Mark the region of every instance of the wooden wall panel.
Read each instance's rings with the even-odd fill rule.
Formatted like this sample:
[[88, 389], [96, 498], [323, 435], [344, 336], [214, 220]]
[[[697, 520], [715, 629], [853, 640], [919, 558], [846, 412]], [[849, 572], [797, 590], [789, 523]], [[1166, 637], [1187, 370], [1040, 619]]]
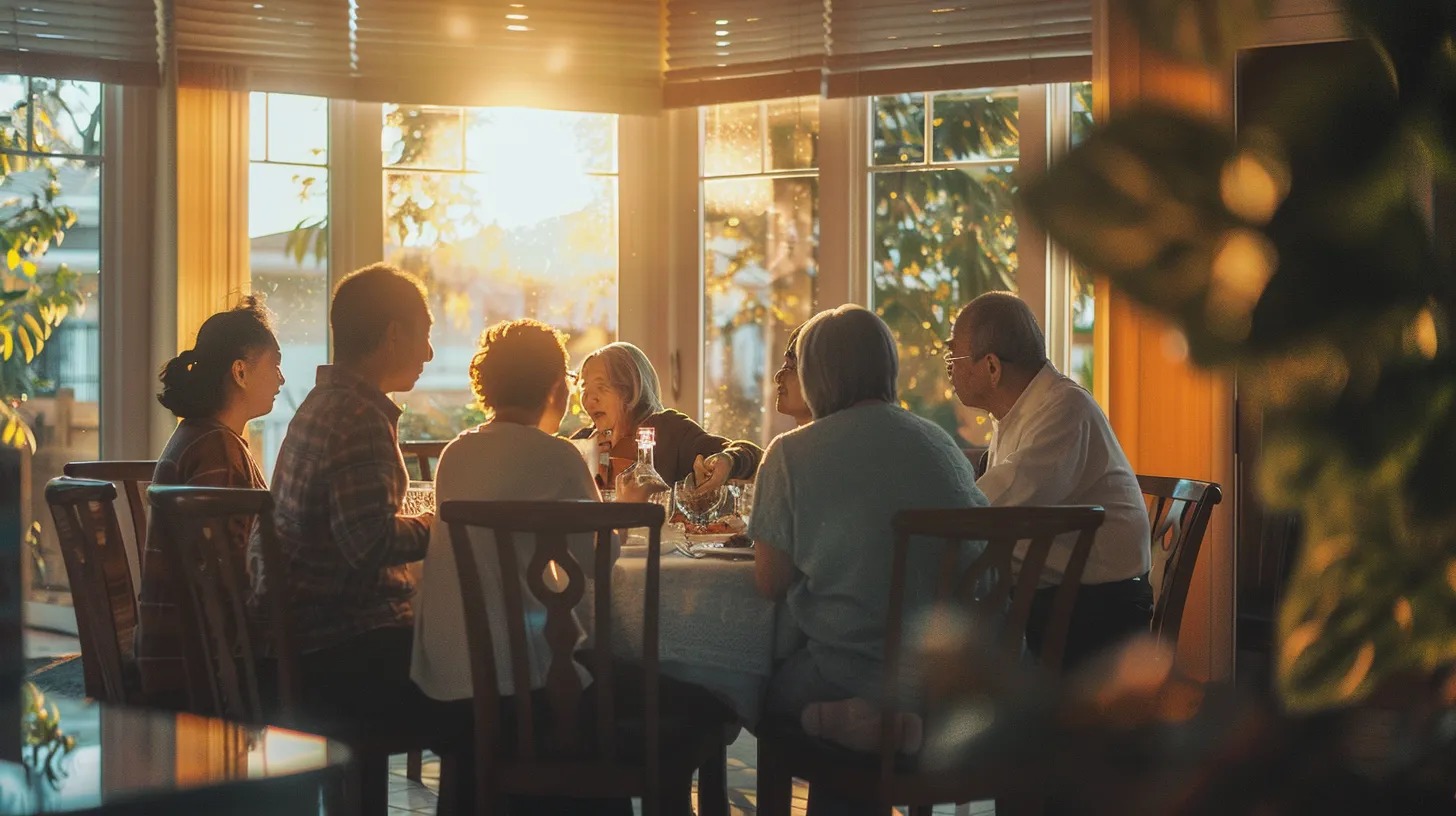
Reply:
[[[1193, 675], [1208, 680], [1230, 679], [1233, 668], [1234, 581], [1233, 512], [1233, 390], [1230, 377], [1200, 371], [1187, 362], [1166, 322], [1138, 308], [1105, 281], [1099, 285], [1099, 302], [1107, 303], [1108, 410], [1111, 422], [1138, 473], [1182, 477], [1219, 482], [1230, 499], [1215, 511], [1198, 562], [1180, 637], [1179, 664]], [[1097, 0], [1094, 28], [1094, 93], [1097, 121], [1106, 122], [1142, 100], [1154, 100], [1232, 123], [1231, 75], [1174, 63], [1144, 46], [1129, 21], [1115, 14], [1115, 3]]]

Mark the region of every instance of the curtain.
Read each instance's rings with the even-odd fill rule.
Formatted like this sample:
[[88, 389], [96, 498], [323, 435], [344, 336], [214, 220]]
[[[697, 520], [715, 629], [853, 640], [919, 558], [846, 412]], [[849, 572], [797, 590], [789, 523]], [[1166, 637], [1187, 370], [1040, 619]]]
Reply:
[[193, 65], [188, 68], [185, 85], [179, 84], [176, 94], [177, 316], [178, 350], [191, 348], [202, 323], [210, 314], [230, 308], [249, 290], [248, 197], [248, 93], [236, 89], [245, 86], [243, 68]]

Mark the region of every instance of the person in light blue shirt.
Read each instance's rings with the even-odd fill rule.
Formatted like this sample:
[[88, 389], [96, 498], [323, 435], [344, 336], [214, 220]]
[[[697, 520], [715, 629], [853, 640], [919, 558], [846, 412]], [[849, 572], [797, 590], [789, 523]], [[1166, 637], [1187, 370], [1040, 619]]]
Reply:
[[[894, 537], [890, 522], [897, 511], [908, 508], [967, 508], [987, 505], [967, 457], [953, 439], [938, 426], [901, 408], [897, 400], [898, 353], [890, 329], [871, 311], [848, 305], [818, 314], [804, 327], [798, 342], [799, 378], [814, 421], [776, 438], [760, 464], [749, 531], [757, 550], [756, 579], [760, 594], [781, 602], [807, 640], [807, 646], [787, 658], [770, 682], [766, 704], [769, 713], [804, 718], [806, 728], [848, 744], [855, 743], [854, 722], [829, 722], [857, 713], [843, 706], [815, 708], [814, 704], [855, 700], [863, 707], [880, 698]], [[933, 547], [912, 549], [907, 572], [906, 611], [928, 604], [934, 593], [940, 551]], [[967, 562], [983, 549], [982, 542], [965, 543]], [[808, 713], [824, 714], [823, 729], [810, 726]], [[870, 732], [878, 739], [877, 716], [873, 720]]]

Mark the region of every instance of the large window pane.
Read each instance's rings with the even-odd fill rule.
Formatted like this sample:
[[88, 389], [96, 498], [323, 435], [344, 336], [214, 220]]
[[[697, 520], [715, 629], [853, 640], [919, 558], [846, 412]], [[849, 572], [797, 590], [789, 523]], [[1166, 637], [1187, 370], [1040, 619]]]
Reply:
[[818, 178], [754, 177], [704, 180], [705, 335], [703, 424], [715, 433], [765, 444], [776, 434], [793, 427], [791, 420], [773, 413], [774, 375], [790, 331], [813, 315], [816, 303], [818, 204]]
[[256, 93], [251, 95], [250, 114], [252, 136], [249, 190], [250, 283], [273, 313], [274, 329], [280, 343], [285, 383], [270, 414], [250, 424], [250, 444], [265, 473], [270, 475], [289, 422], [314, 383], [317, 367], [328, 362], [328, 310], [330, 293], [328, 258], [328, 100], [316, 97]]
[[1019, 155], [1019, 138], [1005, 139], [1008, 127], [1019, 137], [1019, 115], [1018, 96], [1014, 90], [953, 91], [931, 95], [934, 157], [936, 161], [951, 162], [1015, 158]]
[[701, 110], [703, 141], [702, 171], [704, 288], [703, 425], [714, 433], [766, 444], [777, 434], [792, 428], [792, 420], [774, 413], [775, 375], [788, 335], [817, 309], [818, 200], [817, 153], [819, 122], [818, 99], [809, 97], [714, 106]]
[[[1072, 266], [1071, 284], [1072, 288], [1070, 321], [1071, 327], [1070, 370], [1066, 373], [1089, 391], [1095, 391], [1095, 339], [1096, 311], [1094, 280], [1092, 275], [1075, 263]], [[1087, 137], [1093, 126], [1092, 83], [1072, 83], [1070, 90], [1070, 141], [1074, 147]]]
[[[617, 243], [616, 116], [505, 108], [483, 109], [434, 108], [415, 116], [416, 107], [386, 106], [382, 143], [385, 216], [384, 257], [424, 280], [436, 320], [432, 336], [435, 354], [412, 393], [394, 395], [406, 410], [400, 425], [403, 439], [446, 439], [484, 419], [470, 390], [469, 365], [482, 329], [497, 321], [531, 316], [566, 332], [573, 367], [591, 351], [617, 338]], [[575, 410], [562, 425], [565, 432], [583, 426], [587, 421]], [[468, 170], [417, 170], [452, 163]]]
[[[7, 227], [0, 248], [6, 262], [0, 266], [0, 289], [29, 292], [6, 305], [14, 317], [3, 322], [10, 346], [10, 358], [0, 362], [0, 398], [15, 406], [34, 434], [35, 448], [22, 453], [28, 478], [22, 488], [22, 523], [38, 525], [26, 548], [25, 599], [59, 611], [56, 616], [30, 621], [40, 626], [65, 626], [70, 604], [69, 585], [44, 495], [45, 482], [61, 474], [65, 463], [99, 457], [100, 342], [99, 319], [101, 229], [103, 224], [101, 180], [102, 85], [94, 83], [0, 75], [0, 223]], [[51, 331], [26, 332], [22, 313], [42, 322], [47, 314], [65, 315]], [[21, 232], [40, 241], [21, 240]]]
[[[991, 425], [986, 414], [962, 406], [952, 391], [939, 353], [960, 307], [982, 293], [994, 290], [1016, 291], [1017, 230], [1013, 212], [1013, 174], [1019, 141], [1018, 108], [1014, 89], [901, 95], [871, 99], [876, 134], [870, 152], [873, 211], [871, 243], [872, 302], [897, 338], [900, 352], [900, 397], [906, 408], [934, 421], [969, 447], [988, 444]], [[923, 149], [927, 137], [933, 148], [927, 155]], [[928, 123], [923, 119], [928, 108], [934, 113]]]
[[709, 176], [757, 174], [763, 171], [762, 103], [746, 103], [718, 105], [704, 109], [702, 116], [703, 128], [703, 175]]
[[925, 94], [904, 94], [877, 97], [872, 100], [873, 129], [872, 164], [879, 165], [918, 164], [925, 160], [925, 141], [926, 111]]

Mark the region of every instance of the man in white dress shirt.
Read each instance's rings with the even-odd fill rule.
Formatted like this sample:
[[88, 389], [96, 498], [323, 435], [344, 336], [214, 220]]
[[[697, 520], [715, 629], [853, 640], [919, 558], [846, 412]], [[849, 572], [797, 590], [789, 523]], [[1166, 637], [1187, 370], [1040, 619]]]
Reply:
[[[1010, 293], [990, 292], [975, 299], [958, 313], [945, 362], [956, 394], [963, 404], [988, 411], [995, 420], [985, 470], [976, 483], [994, 506], [1045, 505], [1101, 505], [1107, 514], [1097, 534], [1083, 576], [1068, 636], [1063, 666], [1072, 667], [1132, 634], [1149, 631], [1153, 600], [1147, 575], [1150, 565], [1150, 533], [1146, 506], [1135, 475], [1103, 412], [1090, 394], [1048, 362], [1044, 336], [1027, 304]], [[1054, 595], [1076, 536], [1066, 536], [1053, 543], [1026, 630], [1029, 648], [1038, 653]]]

